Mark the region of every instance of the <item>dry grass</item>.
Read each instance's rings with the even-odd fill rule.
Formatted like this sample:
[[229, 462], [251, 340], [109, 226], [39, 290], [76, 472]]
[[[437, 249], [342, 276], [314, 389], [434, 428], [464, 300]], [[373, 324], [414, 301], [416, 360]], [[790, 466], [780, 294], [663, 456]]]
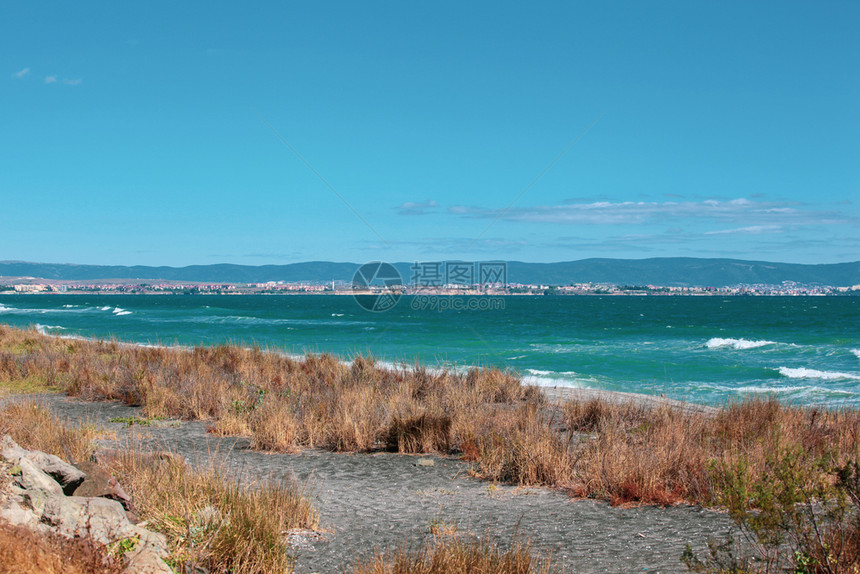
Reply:
[[139, 514], [147, 521], [147, 527], [167, 535], [171, 545], [171, 563], [177, 566], [203, 567], [211, 571], [241, 574], [291, 571], [294, 559], [285, 544], [283, 532], [294, 529], [312, 529], [317, 527], [318, 517], [301, 488], [291, 481], [271, 481], [260, 484], [245, 484], [229, 479], [214, 463], [201, 470], [193, 470], [177, 457], [160, 453], [146, 453], [132, 449], [119, 453], [108, 462], [107, 466], [134, 498]]
[[567, 404], [562, 408], [569, 433], [581, 433], [573, 439], [575, 483], [571, 487], [576, 495], [606, 498], [614, 503], [639, 502], [662, 504], [684, 502], [712, 503], [714, 499], [713, 464], [743, 459], [749, 466], [752, 478], [761, 477], [766, 469], [768, 456], [776, 447], [804, 449], [813, 457], [829, 456], [840, 463], [857, 459], [860, 428], [860, 412], [853, 410], [806, 409], [782, 405], [777, 400], [752, 400], [730, 405], [714, 416], [686, 413], [668, 408], [650, 410], [632, 405], [615, 405], [600, 401]]
[[516, 539], [509, 549], [502, 549], [488, 542], [475, 539], [465, 541], [449, 536], [438, 536], [417, 551], [411, 552], [404, 547], [392, 552], [378, 552], [367, 561], [355, 564], [350, 572], [354, 574], [546, 574], [557, 571], [549, 558], [536, 556], [527, 542]]
[[92, 424], [73, 426], [61, 422], [35, 400], [14, 401], [0, 408], [0, 435], [9, 434], [22, 447], [54, 454], [70, 462], [74, 462], [88, 460], [95, 450], [93, 440], [106, 434]]
[[521, 385], [518, 377], [493, 369], [473, 369], [465, 373], [430, 371], [419, 366], [409, 369], [379, 369], [371, 358], [359, 356], [349, 366], [330, 355], [309, 355], [298, 361], [272, 352], [228, 346], [195, 349], [143, 348], [109, 342], [70, 341], [0, 326], [0, 381], [41, 380], [87, 399], [115, 399], [142, 406], [146, 415], [209, 420], [212, 433], [248, 435], [254, 448], [284, 453], [311, 447], [354, 452], [385, 450], [407, 453], [458, 453], [475, 462], [475, 474], [489, 480], [519, 484], [563, 487], [576, 496], [605, 498], [615, 504], [636, 503], [669, 504], [680, 502], [711, 503], [715, 500], [712, 465], [745, 458], [753, 472], [764, 473], [766, 456], [776, 443], [834, 456], [840, 462], [858, 458], [859, 411], [785, 407], [774, 400], [755, 400], [727, 406], [716, 417], [663, 407], [655, 409], [597, 401], [549, 405], [538, 389]]
[[10, 574], [118, 574], [123, 571], [122, 566], [113, 559], [105, 548], [87, 539], [67, 539], [60, 536], [40, 535], [23, 528], [0, 523], [0, 571]]

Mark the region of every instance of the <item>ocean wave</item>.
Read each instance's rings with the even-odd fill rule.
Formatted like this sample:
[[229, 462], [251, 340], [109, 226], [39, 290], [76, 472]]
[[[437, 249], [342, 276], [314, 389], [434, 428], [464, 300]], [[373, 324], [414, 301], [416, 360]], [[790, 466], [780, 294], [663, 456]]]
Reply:
[[860, 380], [860, 373], [851, 373], [831, 371], [823, 371], [801, 367], [797, 368], [785, 367], [780, 367], [776, 370], [783, 376], [794, 379], [811, 379], [834, 380], [847, 379]]
[[521, 378], [522, 385], [530, 385], [548, 387], [592, 388], [599, 387], [599, 381], [593, 377], [577, 373], [573, 371], [568, 371], [560, 372], [536, 369], [526, 369]]
[[115, 307], [112, 312], [115, 316], [122, 316], [129, 315], [133, 313], [132, 311], [129, 311], [119, 307]]
[[851, 349], [851, 353], [855, 355], [859, 360], [860, 358], [860, 349]]
[[11, 307], [0, 304], [0, 313], [19, 315], [34, 314], [44, 314], [49, 312], [52, 310], [46, 309], [23, 309], [15, 307]]
[[796, 393], [806, 395], [814, 394], [837, 395], [842, 395], [851, 396], [856, 394], [854, 392], [838, 389], [830, 389], [818, 386], [798, 385], [800, 386], [784, 386], [775, 387], [751, 385], [733, 389], [737, 392], [742, 393], [767, 394], [777, 394]]
[[705, 346], [710, 349], [730, 347], [736, 350], [743, 350], [756, 348], [776, 344], [776, 342], [767, 340], [754, 340], [727, 338], [712, 338], [706, 342]]
[[48, 331], [55, 330], [65, 330], [66, 328], [61, 326], [51, 325], [43, 325], [36, 323], [35, 327], [38, 332], [43, 335], [51, 335]]
[[107, 311], [111, 310], [111, 307], [109, 306], [103, 306], [98, 309], [102, 311]]

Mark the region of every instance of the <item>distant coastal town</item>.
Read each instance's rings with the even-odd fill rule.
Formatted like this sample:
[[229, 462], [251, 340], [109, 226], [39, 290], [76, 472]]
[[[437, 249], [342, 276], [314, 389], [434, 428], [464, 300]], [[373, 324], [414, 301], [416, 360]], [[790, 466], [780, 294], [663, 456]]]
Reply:
[[344, 281], [318, 282], [296, 282], [274, 281], [254, 283], [182, 282], [159, 281], [136, 282], [132, 280], [87, 282], [52, 281], [29, 278], [0, 278], [0, 294], [140, 294], [155, 295], [159, 294], [280, 295], [340, 295], [373, 294], [395, 291], [404, 295], [484, 296], [488, 295], [565, 296], [607, 295], [614, 296], [847, 296], [860, 296], [860, 284], [848, 286], [809, 285], [785, 280], [779, 285], [763, 284], [743, 284], [719, 287], [697, 286], [620, 285], [600, 283], [574, 283], [567, 285], [549, 285], [512, 283], [502, 284], [496, 283], [465, 285], [453, 284], [430, 286], [417, 285], [371, 286], [356, 288], [353, 284]]

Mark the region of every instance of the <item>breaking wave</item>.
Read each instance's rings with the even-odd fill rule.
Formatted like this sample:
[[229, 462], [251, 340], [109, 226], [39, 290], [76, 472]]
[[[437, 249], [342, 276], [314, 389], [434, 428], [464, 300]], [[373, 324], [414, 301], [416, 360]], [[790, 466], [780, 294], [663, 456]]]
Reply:
[[851, 373], [831, 371], [823, 371], [801, 367], [797, 368], [785, 367], [780, 367], [776, 370], [783, 376], [794, 379], [810, 379], [833, 380], [842, 380], [847, 379], [860, 380], [860, 373]]
[[767, 340], [754, 340], [727, 338], [712, 338], [706, 342], [705, 346], [712, 349], [719, 348], [724, 348], [728, 347], [737, 350], [743, 350], [756, 348], [776, 344], [776, 342]]

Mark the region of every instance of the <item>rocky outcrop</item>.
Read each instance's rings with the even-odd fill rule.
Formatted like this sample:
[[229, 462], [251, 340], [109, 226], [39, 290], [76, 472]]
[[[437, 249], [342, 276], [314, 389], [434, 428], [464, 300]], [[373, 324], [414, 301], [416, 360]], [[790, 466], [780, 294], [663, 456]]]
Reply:
[[65, 494], [70, 495], [83, 481], [86, 475], [80, 470], [56, 456], [39, 451], [32, 451], [21, 448], [7, 434], [0, 438], [0, 456], [7, 460], [27, 459], [37, 466], [40, 470], [55, 480], [62, 488]]
[[21, 448], [8, 435], [0, 438], [0, 455], [12, 479], [11, 484], [0, 495], [0, 519], [42, 533], [51, 531], [69, 538], [86, 537], [115, 549], [115, 553], [122, 555], [126, 572], [130, 574], [169, 574], [173, 572], [162, 559], [168, 553], [166, 540], [163, 535], [146, 530], [130, 521], [127, 509], [132, 510], [130, 499], [114, 479], [96, 467], [86, 466], [94, 474], [87, 487], [78, 492], [80, 485], [87, 485], [87, 473], [53, 455]]

